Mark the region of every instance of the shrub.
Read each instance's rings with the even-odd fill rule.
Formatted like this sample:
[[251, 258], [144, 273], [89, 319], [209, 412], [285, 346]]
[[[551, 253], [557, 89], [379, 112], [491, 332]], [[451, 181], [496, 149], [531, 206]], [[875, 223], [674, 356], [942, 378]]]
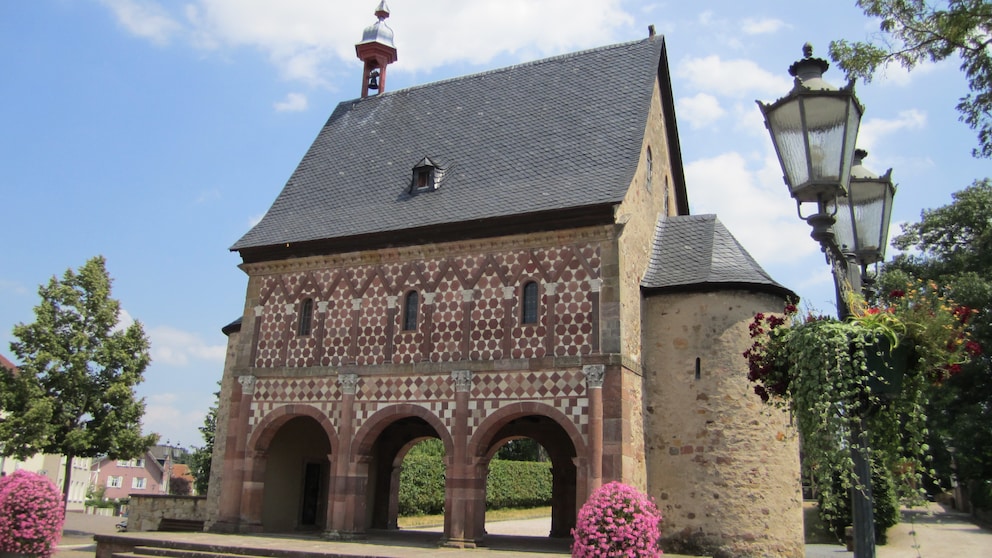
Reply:
[[[487, 479], [486, 502], [487, 509], [513, 508], [524, 508], [550, 505], [552, 493], [552, 476], [549, 462], [528, 462], [493, 459], [490, 463], [489, 475]], [[443, 457], [426, 452], [415, 453], [412, 449], [404, 460], [399, 489], [399, 515], [406, 516], [437, 514], [443, 513], [445, 486]]]
[[552, 476], [550, 462], [509, 461], [495, 459], [490, 462], [489, 473], [487, 480], [486, 503], [487, 509], [514, 508], [527, 508], [547, 505], [551, 502], [552, 490]]
[[438, 514], [443, 513], [445, 491], [444, 468], [442, 458], [428, 455], [407, 455], [403, 462], [400, 480], [399, 498], [399, 515], [406, 516]]
[[64, 506], [60, 492], [47, 477], [24, 470], [19, 470], [0, 479], [0, 552], [32, 555], [47, 558], [52, 556], [60, 539], [64, 520]]
[[[887, 530], [899, 522], [900, 518], [898, 492], [892, 473], [881, 464], [872, 455], [872, 502], [875, 533], [875, 539], [878, 544], [885, 544], [887, 540]], [[839, 475], [835, 475], [833, 485], [834, 495], [826, 495], [823, 491], [817, 494], [819, 517], [839, 541], [844, 541], [846, 527], [853, 525], [853, 516], [851, 508], [850, 489], [844, 486]], [[839, 502], [833, 509], [827, 504], [831, 501]], [[843, 495], [838, 498], [836, 494]]]
[[579, 511], [576, 527], [572, 531], [574, 541], [571, 556], [579, 558], [622, 557], [654, 557], [661, 553], [659, 546], [661, 513], [649, 497], [628, 485], [617, 482], [611, 482], [597, 489]]

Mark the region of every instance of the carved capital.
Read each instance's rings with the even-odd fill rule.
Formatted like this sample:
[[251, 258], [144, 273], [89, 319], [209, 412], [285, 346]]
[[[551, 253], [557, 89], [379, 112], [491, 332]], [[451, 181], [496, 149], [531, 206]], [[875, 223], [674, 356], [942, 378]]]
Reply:
[[255, 387], [256, 381], [256, 377], [251, 375], [243, 375], [238, 377], [238, 381], [242, 388], [242, 393], [245, 395], [253, 395]]
[[472, 380], [473, 376], [471, 370], [455, 370], [451, 372], [451, 377], [454, 382], [456, 392], [468, 392], [471, 388]]
[[356, 395], [358, 380], [358, 375], [354, 373], [346, 373], [344, 374], [339, 374], [338, 378], [338, 382], [344, 394], [349, 395]]
[[585, 375], [587, 387], [590, 389], [602, 388], [605, 376], [605, 365], [599, 364], [595, 365], [583, 365], [583, 374]]

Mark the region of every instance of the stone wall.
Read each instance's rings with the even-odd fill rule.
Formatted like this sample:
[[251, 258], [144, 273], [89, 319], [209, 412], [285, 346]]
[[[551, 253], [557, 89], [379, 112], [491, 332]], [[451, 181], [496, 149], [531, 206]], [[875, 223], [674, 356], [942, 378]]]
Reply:
[[128, 531], [154, 531], [158, 529], [160, 521], [164, 518], [175, 519], [197, 520], [202, 521], [206, 519], [206, 498], [202, 496], [142, 495], [144, 496], [132, 495], [130, 499], [128, 519]]
[[781, 312], [785, 302], [779, 297], [743, 291], [729, 291], [713, 293], [682, 293], [650, 296], [646, 301], [645, 375], [645, 430], [649, 494], [655, 498], [663, 514], [663, 549], [670, 552], [742, 557], [758, 556], [803, 557], [803, 526], [798, 437], [785, 411], [763, 403], [753, 392], [742, 354], [750, 344], [748, 325], [756, 312]]

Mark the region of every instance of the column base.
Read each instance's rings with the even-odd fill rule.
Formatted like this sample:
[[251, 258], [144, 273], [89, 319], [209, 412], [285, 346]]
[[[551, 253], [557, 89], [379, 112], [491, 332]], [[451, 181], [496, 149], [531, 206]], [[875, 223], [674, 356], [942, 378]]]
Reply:
[[445, 539], [441, 542], [441, 546], [449, 548], [470, 549], [477, 548], [479, 545], [476, 540], [455, 538], [448, 538], [450, 539]]

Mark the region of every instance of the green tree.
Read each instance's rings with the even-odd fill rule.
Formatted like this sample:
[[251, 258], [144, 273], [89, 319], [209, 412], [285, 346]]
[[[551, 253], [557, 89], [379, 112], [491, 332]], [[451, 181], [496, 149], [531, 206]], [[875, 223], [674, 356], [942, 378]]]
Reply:
[[206, 495], [209, 488], [209, 482], [211, 471], [211, 465], [214, 446], [219, 396], [219, 392], [215, 392], [215, 403], [209, 409], [202, 426], [198, 428], [205, 442], [203, 447], [194, 447], [187, 460], [187, 464], [194, 479], [194, 487], [197, 494]]
[[169, 494], [179, 496], [188, 496], [191, 492], [191, 483], [187, 478], [179, 477], [171, 477], [169, 480]]
[[119, 322], [120, 303], [111, 297], [111, 279], [106, 271], [104, 258], [99, 256], [89, 260], [77, 272], [68, 269], [61, 280], [54, 277], [45, 285], [39, 287], [40, 303], [34, 308], [35, 323], [14, 326], [11, 348], [20, 362], [17, 372], [0, 373], [0, 449], [3, 455], [25, 459], [38, 453], [60, 454], [67, 457], [62, 498], [67, 498], [73, 458], [106, 456], [112, 459], [128, 459], [140, 456], [157, 441], [157, 434], [143, 436], [140, 431], [145, 402], [135, 396], [134, 387], [143, 380], [143, 373], [150, 361], [149, 344], [139, 321], [125, 327]]
[[515, 461], [521, 461], [540, 462], [548, 460], [547, 453], [541, 445], [534, 440], [529, 438], [521, 438], [508, 441], [497, 452], [495, 459]]
[[960, 481], [987, 486], [992, 479], [992, 365], [988, 353], [992, 348], [992, 182], [986, 178], [953, 195], [953, 202], [946, 206], [922, 212], [920, 222], [904, 225], [901, 234], [893, 239], [893, 246], [906, 251], [887, 264], [879, 281], [883, 289], [899, 289], [909, 278], [933, 281], [956, 303], [979, 310], [969, 321], [972, 339], [982, 346], [984, 353], [975, 357], [956, 374], [939, 386], [935, 386], [927, 412], [930, 440], [938, 482], [946, 489], [953, 472]]
[[877, 71], [894, 62], [910, 70], [924, 62], [938, 62], [956, 55], [961, 59], [961, 69], [965, 74], [970, 92], [959, 100], [957, 107], [963, 121], [978, 132], [979, 147], [972, 151], [976, 157], [992, 157], [992, 52], [989, 47], [992, 42], [992, 3], [988, 0], [945, 0], [941, 2], [928, 2], [924, 0], [857, 0], [857, 4], [867, 16], [881, 19], [880, 34], [872, 41], [864, 42], [834, 41], [830, 43], [830, 56], [847, 74], [848, 78], [870, 81]]

